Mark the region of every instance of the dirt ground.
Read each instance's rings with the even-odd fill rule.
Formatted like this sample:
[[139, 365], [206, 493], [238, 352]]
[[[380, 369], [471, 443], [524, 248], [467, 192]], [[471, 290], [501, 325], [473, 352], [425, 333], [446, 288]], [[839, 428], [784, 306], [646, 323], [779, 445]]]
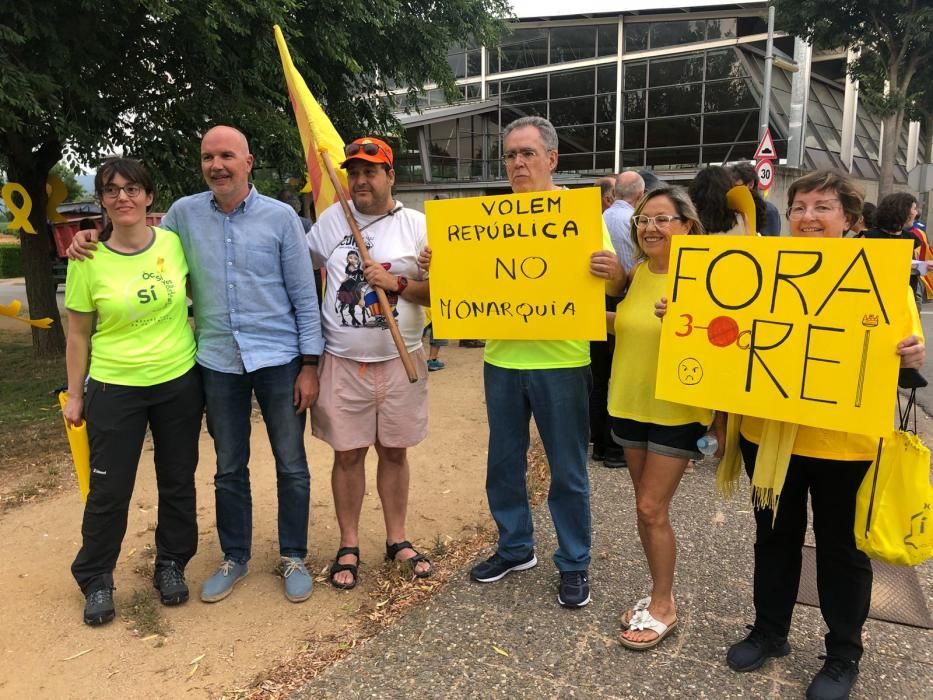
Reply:
[[[80, 543], [81, 500], [68, 464], [63, 465], [67, 485], [57, 493], [0, 513], [0, 693], [0, 697], [63, 698], [242, 698], [268, 670], [320, 643], [340, 651], [373, 605], [374, 587], [385, 587], [384, 526], [375, 484], [374, 454], [367, 461], [368, 485], [361, 526], [361, 583], [353, 592], [336, 591], [319, 576], [311, 599], [296, 605], [284, 599], [281, 579], [273, 572], [278, 561], [274, 467], [262, 420], [254, 414], [251, 463], [254, 509], [253, 555], [249, 575], [230, 598], [209, 606], [198, 599], [199, 584], [214, 571], [221, 558], [214, 521], [213, 485], [214, 454], [210, 437], [203, 431], [198, 475], [199, 551], [186, 570], [193, 599], [179, 608], [161, 608], [150, 582], [153, 533], [157, 517], [151, 445], [147, 445], [140, 466], [123, 548], [115, 573], [117, 620], [102, 628], [90, 628], [82, 623], [83, 598], [68, 569]], [[442, 550], [490, 522], [484, 494], [484, 465], [487, 434], [482, 388], [482, 351], [451, 346], [441, 352], [448, 369], [430, 374], [430, 428], [428, 440], [410, 452], [411, 476], [408, 535], [420, 548]], [[326, 445], [310, 436], [306, 437], [312, 476], [309, 569], [319, 573], [330, 563], [339, 543], [329, 480], [332, 453]]]

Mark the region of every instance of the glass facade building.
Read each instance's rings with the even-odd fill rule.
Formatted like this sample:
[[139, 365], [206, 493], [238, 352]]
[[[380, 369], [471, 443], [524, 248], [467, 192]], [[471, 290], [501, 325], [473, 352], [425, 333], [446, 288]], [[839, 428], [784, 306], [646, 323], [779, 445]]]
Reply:
[[[664, 13], [624, 12], [566, 19], [526, 19], [513, 23], [497, 47], [452, 47], [447, 58], [456, 77], [458, 94], [452, 104], [437, 86], [427, 86], [406, 114], [404, 89], [386, 98], [392, 100], [407, 136], [399, 149], [396, 169], [399, 189], [501, 188], [506, 174], [500, 157], [502, 128], [511, 121], [524, 115], [540, 115], [552, 121], [559, 135], [558, 178], [589, 183], [596, 177], [630, 168], [647, 168], [686, 178], [705, 165], [754, 158], [764, 77], [766, 31], [766, 5], [745, 3]], [[780, 159], [787, 158], [796, 79], [799, 109], [806, 113], [805, 127], [797, 136], [804, 141], [795, 165], [805, 169], [828, 167], [848, 172], [850, 166], [844, 161], [845, 55], [808, 56], [806, 70], [794, 58], [798, 42], [776, 30], [769, 122]], [[857, 103], [851, 149], [851, 173], [863, 179], [877, 179], [881, 121]], [[896, 182], [906, 180], [908, 136], [905, 124], [895, 175]], [[808, 76], [803, 93], [799, 88], [801, 72]], [[919, 157], [925, 138], [921, 135], [916, 147]]]

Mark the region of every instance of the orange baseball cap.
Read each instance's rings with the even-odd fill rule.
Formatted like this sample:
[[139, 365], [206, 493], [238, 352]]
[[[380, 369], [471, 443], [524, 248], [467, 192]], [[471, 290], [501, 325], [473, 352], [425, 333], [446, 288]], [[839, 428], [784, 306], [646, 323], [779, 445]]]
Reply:
[[391, 147], [386, 143], [380, 139], [368, 136], [359, 138], [350, 143], [345, 146], [345, 153], [346, 159], [341, 167], [346, 168], [348, 161], [357, 159], [375, 163], [379, 163], [387, 165], [391, 168], [393, 167], [393, 153]]

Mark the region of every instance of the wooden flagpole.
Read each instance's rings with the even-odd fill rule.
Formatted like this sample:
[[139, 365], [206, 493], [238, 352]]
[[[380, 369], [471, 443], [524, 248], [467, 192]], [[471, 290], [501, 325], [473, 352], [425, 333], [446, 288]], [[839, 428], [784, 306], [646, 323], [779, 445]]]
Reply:
[[[400, 356], [410, 382], [414, 383], [418, 381], [417, 372], [398, 327], [384, 289], [378, 286], [372, 286], [376, 293], [382, 313]], [[358, 249], [364, 264], [368, 263], [371, 259], [361, 232], [348, 204], [340, 182], [329, 155], [326, 150], [319, 150], [320, 155], [337, 194], [347, 222], [351, 229]]]

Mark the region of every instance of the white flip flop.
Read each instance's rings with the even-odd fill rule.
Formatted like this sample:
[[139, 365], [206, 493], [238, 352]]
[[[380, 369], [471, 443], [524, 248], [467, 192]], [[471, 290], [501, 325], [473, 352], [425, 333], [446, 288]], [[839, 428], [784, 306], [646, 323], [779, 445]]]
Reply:
[[654, 639], [642, 642], [633, 641], [628, 639], [623, 636], [619, 638], [620, 643], [627, 648], [634, 650], [646, 650], [656, 646], [677, 627], [677, 619], [668, 625], [655, 619], [646, 608], [636, 614], [633, 618], [630, 625], [630, 630], [641, 631], [649, 630], [655, 632], [658, 636]]

